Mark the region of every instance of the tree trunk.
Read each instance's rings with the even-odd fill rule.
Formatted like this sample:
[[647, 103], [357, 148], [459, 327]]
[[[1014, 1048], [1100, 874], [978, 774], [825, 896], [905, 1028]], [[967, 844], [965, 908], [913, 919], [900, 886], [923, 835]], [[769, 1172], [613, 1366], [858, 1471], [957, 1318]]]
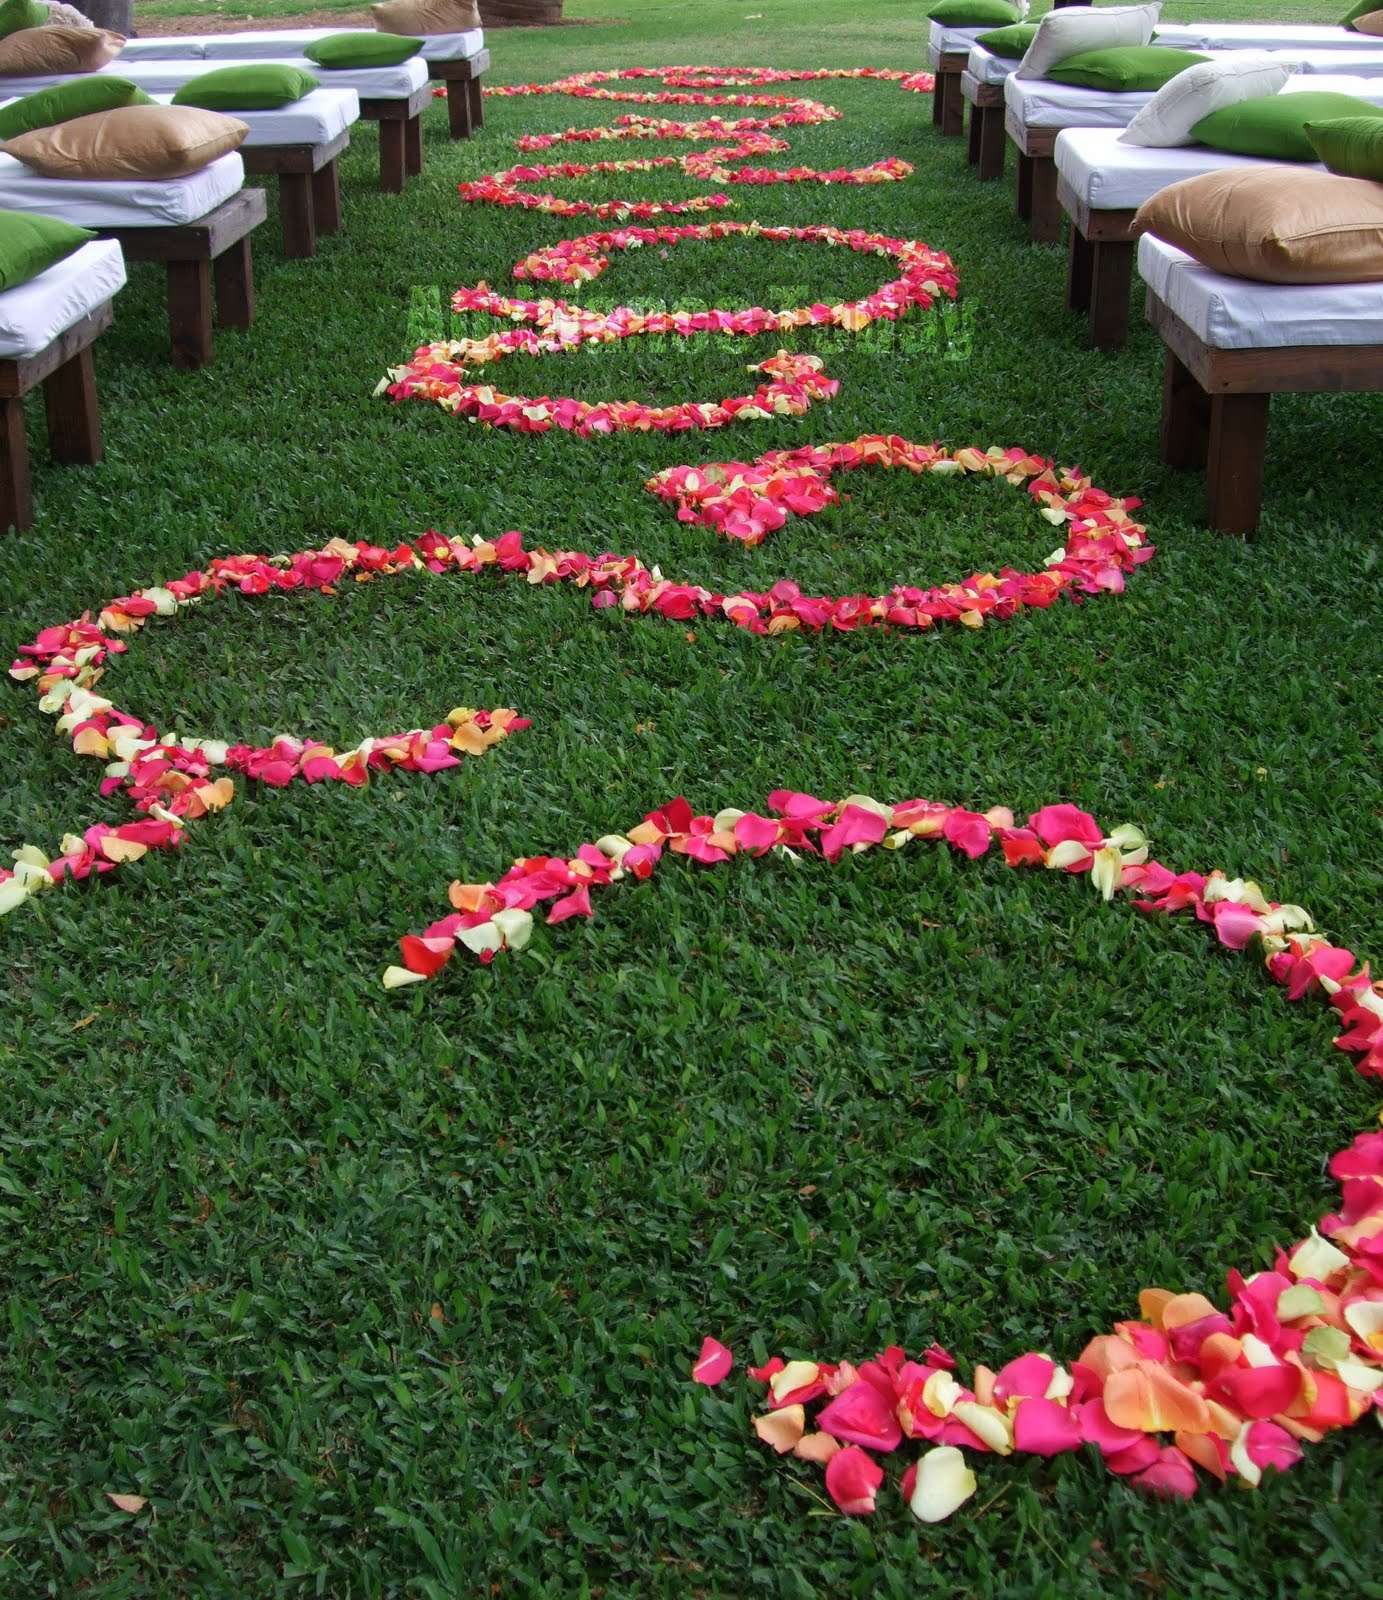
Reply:
[[483, 24], [487, 26], [509, 24], [548, 25], [560, 22], [562, 10], [562, 0], [480, 0], [480, 9]]
[[134, 35], [134, 0], [80, 0], [76, 7], [99, 27], [112, 30], [128, 37]]

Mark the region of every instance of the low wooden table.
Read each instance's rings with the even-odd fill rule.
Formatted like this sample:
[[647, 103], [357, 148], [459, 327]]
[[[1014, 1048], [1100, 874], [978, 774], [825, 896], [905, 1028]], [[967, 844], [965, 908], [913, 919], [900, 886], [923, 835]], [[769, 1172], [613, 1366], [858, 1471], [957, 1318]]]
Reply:
[[982, 83], [966, 69], [961, 78], [961, 98], [971, 106], [968, 130], [967, 159], [973, 165], [977, 165], [979, 181], [986, 182], [1002, 178], [1006, 138], [1005, 129], [1005, 99], [1003, 85]]
[[107, 300], [65, 331], [36, 356], [0, 360], [0, 530], [26, 531], [34, 521], [23, 397], [41, 382], [43, 386], [51, 456], [55, 462], [93, 464], [102, 460], [102, 441], [91, 348], [96, 340], [113, 322], [112, 302]]
[[1097, 210], [1076, 195], [1064, 178], [1057, 176], [1057, 201], [1072, 223], [1067, 283], [1067, 308], [1088, 313], [1088, 343], [1093, 349], [1112, 350], [1122, 347], [1127, 338], [1129, 298], [1138, 235], [1133, 230], [1134, 209]]
[[380, 147], [380, 188], [386, 192], [397, 193], [403, 190], [407, 177], [419, 174], [422, 169], [422, 113], [431, 104], [432, 93], [429, 81], [413, 92], [409, 98], [360, 98], [361, 119], [379, 123]]
[[490, 65], [489, 51], [483, 49], [472, 57], [427, 63], [432, 78], [445, 83], [450, 136], [454, 139], [469, 139], [475, 131], [483, 126], [483, 102], [481, 78]]
[[1220, 349], [1209, 346], [1150, 290], [1147, 297], [1147, 317], [1166, 345], [1160, 441], [1162, 459], [1175, 467], [1207, 467], [1205, 517], [1211, 528], [1248, 538], [1256, 531], [1260, 518], [1270, 397], [1275, 393], [1372, 392], [1383, 390], [1383, 345], [1345, 346], [1320, 345], [1251, 349]]
[[315, 257], [318, 234], [336, 234], [341, 228], [340, 188], [338, 158], [350, 142], [348, 128], [326, 143], [240, 148], [246, 172], [255, 175], [276, 174], [279, 182], [279, 203], [285, 256], [294, 259]]
[[1058, 243], [1061, 237], [1062, 211], [1058, 198], [1054, 147], [1059, 128], [1029, 128], [1020, 123], [1011, 108], [1006, 107], [1004, 124], [1007, 135], [1017, 150], [1016, 202], [1018, 215], [1029, 222], [1029, 232], [1032, 243]]
[[167, 264], [172, 363], [176, 368], [191, 369], [211, 364], [213, 354], [212, 279], [215, 275], [216, 321], [222, 327], [248, 329], [254, 317], [254, 289], [250, 234], [267, 216], [266, 196], [259, 188], [244, 188], [200, 219], [186, 224], [161, 227], [99, 228], [100, 236], [119, 240], [127, 260], [157, 261]]

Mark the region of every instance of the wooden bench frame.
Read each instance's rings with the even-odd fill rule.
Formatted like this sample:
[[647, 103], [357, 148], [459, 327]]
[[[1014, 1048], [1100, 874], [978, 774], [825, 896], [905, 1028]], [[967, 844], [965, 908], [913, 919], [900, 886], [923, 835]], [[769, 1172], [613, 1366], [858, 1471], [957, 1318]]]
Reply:
[[0, 530], [24, 531], [33, 525], [33, 507], [23, 397], [41, 382], [47, 416], [50, 454], [55, 462], [93, 464], [102, 460], [103, 448], [91, 347], [113, 321], [112, 303], [108, 299], [55, 338], [44, 350], [30, 357], [0, 359]]
[[399, 193], [404, 189], [407, 177], [421, 174], [423, 155], [422, 114], [433, 100], [430, 80], [405, 99], [401, 97], [379, 98], [361, 96], [360, 101], [360, 119], [379, 123], [380, 153], [380, 187], [384, 192]]
[[1207, 345], [1150, 289], [1146, 316], [1166, 344], [1160, 440], [1161, 459], [1174, 467], [1207, 467], [1205, 517], [1212, 529], [1248, 538], [1256, 531], [1260, 518], [1270, 398], [1275, 393], [1372, 392], [1383, 390], [1383, 345], [1349, 346], [1320, 345], [1251, 349], [1219, 349]]
[[944, 137], [960, 137], [964, 130], [964, 104], [961, 91], [961, 79], [968, 61], [968, 49], [962, 52], [929, 50], [929, 58], [935, 81], [932, 98], [932, 120]]
[[240, 148], [246, 172], [255, 175], [276, 174], [279, 182], [279, 203], [284, 255], [292, 260], [316, 256], [318, 234], [336, 234], [342, 229], [338, 158], [349, 143], [349, 129], [344, 130], [331, 140], [323, 143]]
[[210, 364], [213, 358], [212, 281], [215, 277], [216, 322], [223, 327], [247, 329], [254, 318], [254, 287], [250, 234], [267, 216], [266, 196], [259, 188], [243, 188], [212, 211], [190, 223], [170, 226], [100, 228], [99, 235], [119, 241], [126, 259], [166, 263], [172, 363], [179, 369], [194, 369]]
[[1138, 235], [1133, 230], [1134, 209], [1097, 210], [1076, 195], [1064, 177], [1057, 173], [1057, 201], [1072, 224], [1068, 265], [1066, 300], [1068, 309], [1088, 313], [1088, 346], [1112, 351], [1122, 347], [1127, 338], [1129, 298]]
[[1003, 85], [982, 83], [966, 69], [961, 78], [962, 99], [970, 105], [967, 143], [967, 161], [978, 168], [978, 181], [987, 182], [1003, 178], [1006, 140], [1004, 117], [1005, 99]]
[[481, 77], [491, 64], [488, 50], [482, 49], [473, 56], [451, 60], [427, 62], [432, 79], [443, 82], [448, 90], [446, 96], [450, 137], [454, 140], [468, 139], [483, 126], [483, 99]]
[[1006, 105], [1004, 123], [1007, 136], [1017, 150], [1016, 203], [1018, 217], [1028, 221], [1031, 242], [1039, 244], [1060, 243], [1063, 211], [1057, 195], [1057, 178], [1054, 154], [1055, 140], [1061, 128], [1029, 128], [1020, 122], [1012, 109]]

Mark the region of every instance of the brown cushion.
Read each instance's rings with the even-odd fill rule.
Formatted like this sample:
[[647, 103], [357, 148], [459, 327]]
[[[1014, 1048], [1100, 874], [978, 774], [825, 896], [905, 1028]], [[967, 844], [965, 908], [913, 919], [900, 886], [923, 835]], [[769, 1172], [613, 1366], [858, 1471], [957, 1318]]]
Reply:
[[1351, 29], [1360, 33], [1373, 36], [1383, 36], [1383, 10], [1368, 13], [1353, 20], [1350, 25]]
[[149, 105], [119, 107], [20, 135], [5, 144], [5, 152], [46, 177], [92, 179], [173, 178], [199, 171], [218, 157], [238, 148], [250, 130], [241, 120], [193, 107]]
[[124, 35], [101, 29], [45, 26], [23, 29], [0, 40], [0, 77], [78, 74], [97, 70], [118, 56], [125, 42]]
[[414, 37], [430, 35], [467, 32], [479, 28], [481, 21], [476, 0], [383, 0], [370, 8], [377, 31]]
[[1383, 185], [1366, 180], [1313, 171], [1292, 171], [1285, 182], [1281, 167], [1250, 167], [1214, 172], [1173, 184], [1142, 204], [1135, 216], [1134, 229], [1153, 233], [1217, 271], [1257, 281], [1292, 284], [1383, 281]]

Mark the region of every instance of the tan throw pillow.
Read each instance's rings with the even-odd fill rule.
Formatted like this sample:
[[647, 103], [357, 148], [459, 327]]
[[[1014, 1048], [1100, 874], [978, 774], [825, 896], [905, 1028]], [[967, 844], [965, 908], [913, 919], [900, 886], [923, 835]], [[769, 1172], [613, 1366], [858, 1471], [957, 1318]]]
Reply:
[[151, 105], [119, 107], [20, 135], [5, 144], [5, 152], [47, 177], [92, 179], [175, 178], [199, 171], [220, 156], [237, 149], [250, 131], [244, 121], [193, 107]]
[[1383, 36], [1383, 10], [1368, 13], [1353, 20], [1350, 25], [1351, 29], [1362, 34], [1373, 36]]
[[93, 72], [118, 57], [125, 42], [124, 35], [100, 29], [57, 26], [23, 29], [0, 39], [0, 77], [66, 75]]
[[377, 31], [413, 37], [466, 32], [482, 27], [476, 0], [383, 0], [370, 8]]
[[1316, 171], [1292, 171], [1285, 182], [1281, 166], [1228, 169], [1188, 179], [1165, 188], [1141, 206], [1134, 217], [1134, 230], [1153, 233], [1216, 271], [1252, 280], [1285, 284], [1317, 284], [1383, 281], [1383, 184]]

